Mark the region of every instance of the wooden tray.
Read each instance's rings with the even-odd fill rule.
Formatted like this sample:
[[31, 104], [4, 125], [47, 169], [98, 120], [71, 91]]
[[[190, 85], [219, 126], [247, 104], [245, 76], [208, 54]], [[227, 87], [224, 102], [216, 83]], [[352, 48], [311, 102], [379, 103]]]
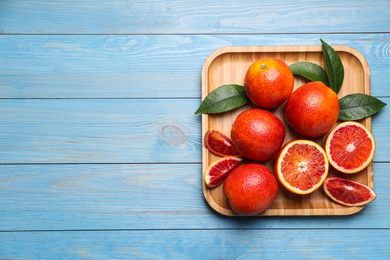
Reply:
[[[243, 85], [244, 78], [247, 68], [257, 59], [265, 57], [274, 57], [282, 59], [288, 65], [300, 61], [310, 61], [324, 67], [323, 57], [321, 46], [246, 46], [223, 47], [212, 53], [205, 61], [202, 72], [202, 100], [214, 89], [225, 84], [238, 84]], [[300, 195], [292, 194], [280, 186], [278, 195], [271, 207], [258, 216], [339, 215], [349, 215], [359, 211], [364, 207], [346, 207], [333, 202], [327, 197], [321, 188], [309, 195]], [[370, 94], [370, 76], [368, 64], [364, 57], [355, 49], [345, 46], [332, 46], [338, 53], [343, 63], [345, 72], [344, 82], [338, 95], [342, 97], [351, 93], [361, 93]], [[245, 106], [222, 114], [212, 115], [202, 115], [202, 138], [209, 128], [215, 128], [229, 136], [232, 124], [239, 113], [251, 106]], [[224, 215], [233, 216], [238, 215], [230, 209], [222, 190], [222, 185], [213, 189], [207, 188], [202, 178], [203, 193], [206, 200], [213, 209]], [[372, 162], [366, 169], [353, 175], [345, 175], [338, 172], [331, 167], [328, 176], [338, 176], [354, 180], [367, 185], [372, 188], [374, 183]], [[282, 121], [286, 127], [286, 142], [292, 139], [302, 138], [292, 131], [288, 126], [282, 114], [283, 105], [276, 109], [272, 110]], [[220, 158], [212, 154], [205, 147], [203, 139], [202, 160], [202, 168], [204, 173], [210, 163]], [[295, 76], [295, 89], [307, 82], [304, 78]], [[371, 117], [360, 121], [371, 131]], [[274, 158], [263, 164], [273, 171]], [[314, 140], [323, 146], [326, 135]]]

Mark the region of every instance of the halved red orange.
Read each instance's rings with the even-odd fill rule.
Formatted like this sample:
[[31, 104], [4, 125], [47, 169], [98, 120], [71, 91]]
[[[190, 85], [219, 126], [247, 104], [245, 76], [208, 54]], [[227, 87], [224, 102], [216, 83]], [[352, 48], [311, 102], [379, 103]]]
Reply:
[[240, 155], [233, 145], [231, 139], [217, 130], [212, 128], [210, 128], [206, 133], [204, 138], [204, 142], [207, 149], [212, 153], [219, 156], [235, 156]]
[[337, 177], [333, 177], [325, 180], [323, 187], [326, 194], [334, 201], [340, 204], [347, 206], [362, 206], [366, 205], [374, 200], [376, 196], [375, 192], [367, 186], [363, 184], [350, 180]]
[[204, 179], [205, 183], [208, 188], [214, 188], [218, 186], [223, 183], [226, 178], [230, 173], [231, 172], [240, 165], [243, 159], [241, 157], [231, 156], [227, 156], [219, 159], [210, 164], [204, 173]]
[[338, 125], [331, 130], [328, 136], [325, 144], [325, 148], [330, 164], [339, 171], [348, 174], [354, 174], [364, 169], [372, 162], [376, 147], [374, 138], [371, 132], [363, 125], [357, 122], [351, 121], [346, 121]]
[[329, 165], [327, 157], [322, 147], [313, 141], [307, 140], [293, 140], [284, 145], [281, 149], [274, 163], [274, 171], [280, 183], [288, 190], [293, 193], [302, 195], [311, 193], [318, 189], [326, 179], [328, 173]]

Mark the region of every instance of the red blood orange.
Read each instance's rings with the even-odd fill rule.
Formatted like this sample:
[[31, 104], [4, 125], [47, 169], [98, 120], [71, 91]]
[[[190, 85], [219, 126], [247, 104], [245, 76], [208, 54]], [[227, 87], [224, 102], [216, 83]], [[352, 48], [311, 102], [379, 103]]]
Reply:
[[241, 215], [256, 215], [264, 211], [270, 207], [274, 201], [278, 193], [278, 184], [272, 172], [263, 165], [255, 163], [251, 163], [249, 164], [242, 164], [231, 172], [226, 179], [223, 185], [223, 191], [232, 210]]
[[273, 157], [278, 152], [284, 141], [285, 135], [285, 129], [283, 124], [279, 118], [270, 112], [265, 110], [253, 108], [242, 112], [236, 117], [231, 130], [231, 136], [233, 144], [239, 153], [247, 158], [257, 161], [265, 161]]
[[213, 188], [218, 186], [223, 183], [226, 178], [235, 168], [239, 166], [243, 159], [239, 157], [231, 156], [227, 156], [219, 159], [210, 164], [204, 173], [204, 181], [207, 187], [209, 188]]
[[230, 138], [223, 134], [219, 131], [211, 128], [207, 131], [205, 135], [204, 140], [205, 145], [210, 152], [216, 155], [221, 156], [235, 156], [240, 155], [233, 145], [233, 144]]
[[319, 188], [325, 180], [328, 174], [329, 164], [325, 152], [321, 146], [314, 142], [309, 140], [293, 140], [284, 145], [281, 149], [274, 164], [274, 171], [281, 184], [289, 191], [298, 194], [308, 194], [313, 192]]
[[294, 85], [294, 77], [289, 67], [282, 60], [275, 58], [262, 58], [251, 64], [246, 73], [244, 80], [244, 87], [247, 95], [251, 102], [260, 107], [265, 108], [273, 108], [278, 106], [285, 102], [292, 93]]
[[346, 121], [333, 128], [326, 139], [325, 148], [330, 164], [336, 169], [344, 173], [351, 174], [357, 173], [367, 167], [373, 159], [376, 147], [374, 138], [371, 132], [363, 125], [357, 122], [350, 121]]
[[314, 138], [321, 136], [328, 132], [335, 124], [337, 122], [340, 110], [340, 103], [337, 94], [330, 88], [320, 82], [311, 82], [301, 86], [293, 92], [287, 102], [284, 110], [284, 114], [287, 122], [296, 132], [305, 137]]
[[332, 177], [325, 180], [323, 187], [325, 192], [331, 199], [340, 204], [347, 206], [363, 206], [373, 201], [376, 197], [375, 192], [367, 186], [363, 184], [354, 181], [336, 177]]

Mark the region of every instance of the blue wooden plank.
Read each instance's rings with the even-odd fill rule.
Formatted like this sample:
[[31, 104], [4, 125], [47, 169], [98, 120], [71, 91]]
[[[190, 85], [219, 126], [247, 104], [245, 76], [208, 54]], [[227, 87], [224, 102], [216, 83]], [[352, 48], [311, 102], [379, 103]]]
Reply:
[[107, 36], [95, 35], [82, 35], [72, 36], [66, 35], [46, 36], [24, 35], [0, 35], [0, 98], [189, 98], [200, 98], [201, 71], [204, 61], [210, 54], [219, 48], [227, 46], [280, 45], [320, 45], [319, 38], [324, 38], [330, 45], [346, 45], [357, 49], [367, 60], [370, 67], [372, 94], [376, 96], [389, 96], [390, 61], [387, 57], [390, 41], [390, 34], [343, 34], [331, 35], [311, 34], [307, 35], [301, 34], [289, 35], [272, 34], [268, 35], [168, 35], [111, 35]]
[[348, 229], [332, 230], [293, 229], [283, 230], [278, 229], [266, 230], [258, 229], [254, 230], [235, 229], [231, 230], [176, 230], [112, 231], [86, 232], [81, 231], [63, 232], [42, 232], [0, 233], [0, 258], [5, 259], [295, 259], [390, 259], [390, 249], [389, 245], [390, 233], [389, 229], [379, 230], [368, 230], [364, 229], [352, 230]]
[[357, 0], [347, 2], [334, 0], [313, 4], [313, 1], [303, 0], [298, 2], [286, 1], [214, 1], [153, 1], [147, 2], [139, 0], [133, 1], [118, 0], [109, 2], [100, 0], [64, 1], [57, 1], [43, 0], [37, 1], [3, 0], [0, 4], [0, 32], [8, 34], [171, 34], [196, 33], [200, 34], [243, 33], [309, 33], [318, 32], [329, 33], [352, 32], [388, 32], [390, 25], [389, 15], [390, 5], [386, 0], [361, 1]]
[[199, 99], [135, 99], [131, 100], [125, 99], [57, 99], [37, 99], [18, 100], [0, 100], [0, 163], [114, 163], [155, 162], [199, 162], [201, 158], [201, 125], [199, 116], [195, 116], [194, 112], [199, 104]]
[[192, 229], [259, 229], [264, 230], [289, 229], [387, 229], [390, 225], [390, 190], [388, 178], [390, 163], [375, 163], [374, 168], [374, 188], [377, 194], [377, 199], [357, 214], [347, 216], [297, 217], [226, 217], [217, 213], [208, 205], [203, 196], [201, 182], [201, 164], [80, 164], [50, 165], [0, 165], [0, 231], [65, 230], [106, 230], [129, 229], [133, 230]]
[[390, 150], [390, 141], [387, 136], [390, 128], [390, 124], [389, 120], [390, 116], [390, 98], [381, 98], [382, 101], [389, 104], [379, 112], [372, 117], [372, 132], [374, 136], [376, 143], [376, 152], [374, 158], [375, 162], [389, 162], [390, 158], [389, 156]]

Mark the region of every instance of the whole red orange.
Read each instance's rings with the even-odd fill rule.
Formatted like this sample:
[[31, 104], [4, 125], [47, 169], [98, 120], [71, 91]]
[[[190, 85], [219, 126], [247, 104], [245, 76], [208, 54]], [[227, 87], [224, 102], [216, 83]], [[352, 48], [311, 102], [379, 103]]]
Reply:
[[234, 146], [240, 154], [250, 159], [258, 161], [265, 161], [273, 157], [278, 152], [284, 141], [285, 135], [285, 129], [283, 124], [279, 118], [272, 113], [268, 111], [256, 108], [252, 108], [242, 112], [236, 117], [231, 130], [231, 138]]
[[254, 163], [249, 164], [244, 164], [238, 167], [229, 174], [223, 185], [223, 191], [232, 210], [241, 215], [256, 215], [266, 210], [271, 206], [278, 194], [278, 184], [272, 172], [263, 165]]
[[305, 137], [314, 138], [322, 136], [330, 130], [335, 124], [337, 122], [340, 111], [340, 103], [337, 94], [332, 89], [321, 82], [311, 82], [301, 86], [294, 91], [286, 103], [284, 114], [287, 122], [296, 132]]
[[283, 60], [275, 58], [262, 58], [251, 64], [246, 73], [244, 80], [244, 86], [246, 94], [253, 104], [263, 108], [274, 108], [285, 102], [291, 94], [294, 86], [294, 78], [290, 69]]

